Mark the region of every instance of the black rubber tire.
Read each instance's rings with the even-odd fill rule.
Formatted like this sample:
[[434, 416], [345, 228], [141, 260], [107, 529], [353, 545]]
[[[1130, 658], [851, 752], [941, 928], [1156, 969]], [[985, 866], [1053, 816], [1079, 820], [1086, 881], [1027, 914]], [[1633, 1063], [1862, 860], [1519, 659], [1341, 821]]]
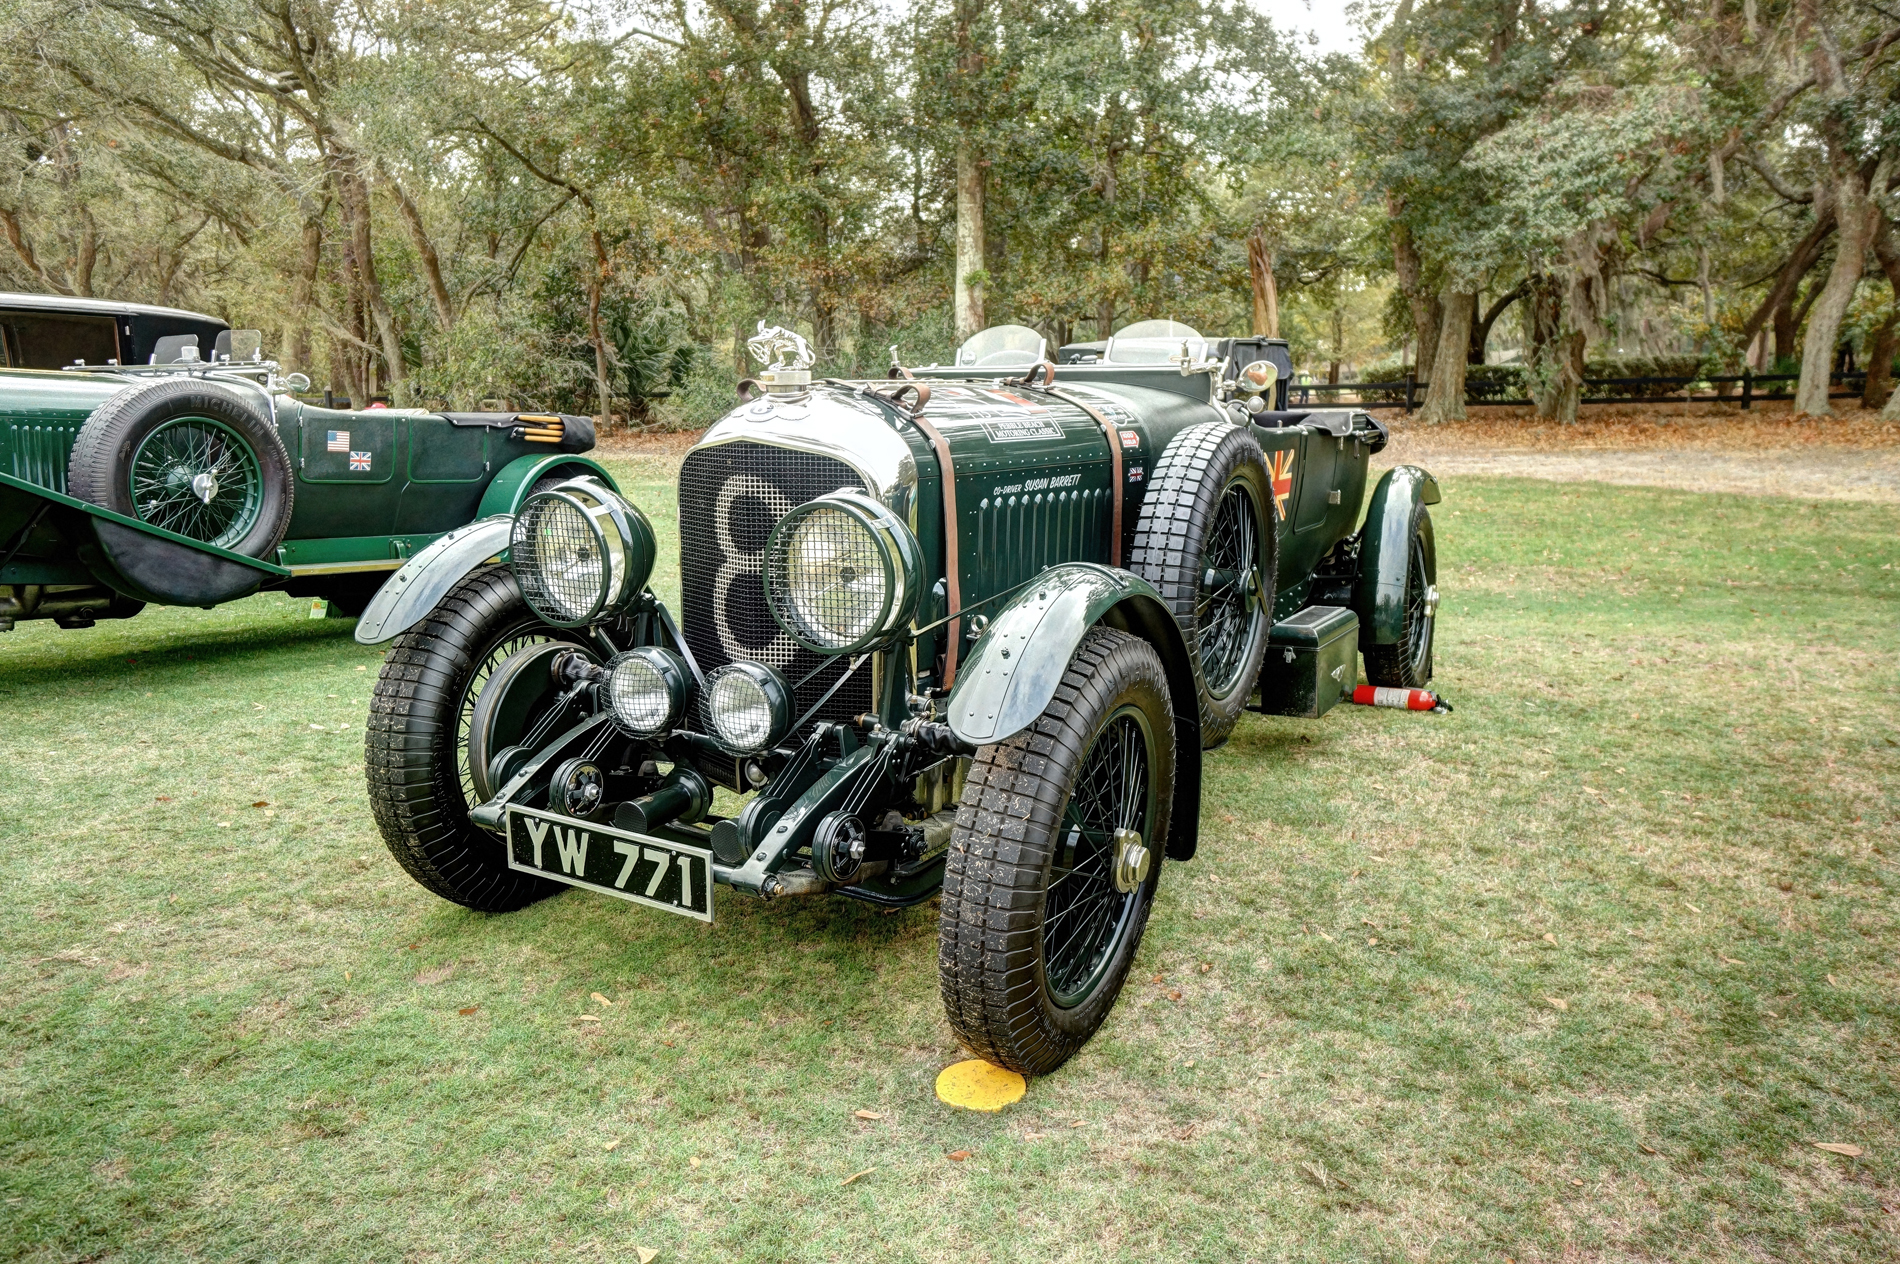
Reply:
[[[982, 747], [973, 759], [946, 860], [939, 930], [939, 986], [949, 1021], [960, 1042], [981, 1059], [1028, 1074], [1048, 1074], [1067, 1060], [1093, 1035], [1115, 1003], [1138, 949], [1158, 885], [1173, 789], [1174, 745], [1172, 712], [1163, 664], [1151, 645], [1121, 631], [1098, 627], [1085, 634], [1049, 706], [1029, 729], [1002, 743]], [[1139, 708], [1153, 737], [1149, 850], [1152, 858], [1147, 879], [1135, 890], [1123, 932], [1091, 994], [1070, 1009], [1056, 1004], [1045, 970], [1043, 933], [1048, 889], [1062, 821], [1076, 778], [1099, 732], [1126, 703]]]
[[164, 423], [181, 417], [199, 416], [218, 421], [238, 433], [249, 447], [260, 474], [260, 501], [254, 521], [240, 538], [224, 547], [249, 557], [267, 558], [278, 548], [289, 525], [294, 504], [294, 482], [290, 461], [275, 425], [260, 413], [258, 407], [228, 387], [196, 378], [171, 378], [128, 386], [96, 408], [78, 432], [70, 457], [67, 480], [68, 493], [79, 499], [145, 521], [132, 496], [128, 474], [141, 443]]
[[563, 885], [527, 875], [507, 867], [502, 839], [470, 823], [462, 766], [463, 728], [473, 704], [478, 672], [489, 671], [530, 637], [579, 641], [573, 634], [547, 627], [527, 607], [506, 565], [494, 565], [471, 571], [419, 624], [393, 641], [373, 691], [366, 737], [366, 784], [374, 816], [392, 855], [425, 889], [466, 907], [487, 913], [513, 910], [563, 890]]
[[[1249, 430], [1221, 420], [1189, 427], [1171, 441], [1154, 469], [1136, 527], [1129, 568], [1154, 585], [1177, 619], [1194, 663], [1204, 748], [1212, 749], [1227, 740], [1252, 694], [1268, 642], [1278, 549], [1271, 483], [1260, 445]], [[1244, 656], [1222, 692], [1210, 686], [1203, 668], [1202, 626], [1196, 612], [1203, 594], [1204, 559], [1225, 494], [1238, 483], [1250, 494], [1258, 544], [1256, 565], [1267, 598], [1252, 610]]]
[[1435, 540], [1429, 511], [1423, 504], [1414, 506], [1408, 537], [1405, 620], [1401, 638], [1395, 643], [1382, 645], [1363, 640], [1361, 646], [1368, 682], [1376, 686], [1423, 689], [1432, 678], [1436, 614], [1424, 614], [1427, 595], [1435, 586], [1436, 572]]

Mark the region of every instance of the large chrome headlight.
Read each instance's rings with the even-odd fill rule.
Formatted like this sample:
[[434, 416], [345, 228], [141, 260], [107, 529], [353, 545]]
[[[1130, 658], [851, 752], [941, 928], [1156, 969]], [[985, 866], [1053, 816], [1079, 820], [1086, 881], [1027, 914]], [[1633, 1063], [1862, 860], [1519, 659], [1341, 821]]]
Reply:
[[890, 638], [912, 618], [918, 603], [922, 552], [908, 527], [888, 509], [862, 492], [846, 491], [821, 497], [789, 512], [776, 524], [767, 540], [763, 563], [763, 582], [771, 615], [796, 642], [820, 654], [850, 653]]
[[517, 515], [510, 541], [511, 566], [524, 599], [548, 623], [562, 627], [582, 626], [619, 613], [641, 592], [651, 574], [656, 550], [653, 529], [640, 511], [596, 478], [575, 478], [527, 498]]
[[647, 646], [623, 652], [607, 662], [604, 692], [609, 709], [618, 727], [632, 736], [644, 738], [660, 737], [676, 727], [687, 706], [693, 681], [686, 663], [680, 655], [666, 648]]
[[792, 688], [775, 669], [757, 662], [742, 660], [722, 665], [707, 676], [702, 706], [705, 720], [718, 742], [729, 752], [736, 755], [756, 754], [776, 746], [785, 736], [792, 721]]

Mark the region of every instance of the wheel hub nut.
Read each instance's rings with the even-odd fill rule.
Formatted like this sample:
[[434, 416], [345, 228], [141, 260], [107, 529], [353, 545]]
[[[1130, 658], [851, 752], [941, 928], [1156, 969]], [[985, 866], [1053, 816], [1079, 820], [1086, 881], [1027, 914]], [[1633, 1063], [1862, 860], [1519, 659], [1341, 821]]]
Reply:
[[191, 491], [204, 503], [208, 504], [218, 493], [218, 484], [215, 476], [208, 472], [201, 472], [193, 477], [190, 482]]
[[1439, 594], [1435, 584], [1427, 587], [1424, 604], [1425, 610], [1425, 617], [1430, 618], [1434, 616], [1436, 607], [1439, 603]]
[[1113, 869], [1113, 882], [1117, 891], [1123, 894], [1132, 893], [1144, 883], [1150, 871], [1151, 854], [1138, 831], [1119, 829], [1114, 833], [1115, 849], [1115, 863]]

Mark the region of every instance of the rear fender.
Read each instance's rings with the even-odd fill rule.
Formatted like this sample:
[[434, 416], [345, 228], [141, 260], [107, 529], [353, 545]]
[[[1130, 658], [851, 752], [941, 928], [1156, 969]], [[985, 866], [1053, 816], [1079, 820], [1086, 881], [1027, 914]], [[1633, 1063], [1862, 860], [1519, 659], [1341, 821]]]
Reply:
[[947, 706], [949, 728], [964, 741], [978, 746], [1006, 741], [1028, 727], [1051, 702], [1073, 655], [1088, 630], [1099, 624], [1114, 627], [1149, 642], [1158, 652], [1167, 674], [1176, 736], [1176, 780], [1167, 855], [1174, 860], [1191, 859], [1197, 843], [1201, 773], [1201, 739], [1193, 664], [1178, 625], [1155, 588], [1130, 572], [1094, 564], [1071, 563], [1049, 568], [997, 614], [960, 669]]
[[601, 479], [608, 487], [619, 490], [612, 476], [597, 462], [589, 458], [568, 454], [542, 454], [520, 457], [506, 464], [489, 483], [478, 508], [478, 518], [516, 513], [536, 482], [550, 476], [565, 478], [591, 476]]
[[[1430, 473], [1418, 466], [1402, 465], [1389, 470], [1380, 480], [1372, 496], [1362, 534], [1361, 561], [1351, 604], [1362, 626], [1362, 644], [1388, 645], [1399, 642], [1404, 636], [1404, 606], [1412, 520], [1416, 507], [1439, 504], [1442, 499], [1438, 483]], [[1428, 533], [1426, 554], [1427, 580], [1435, 583], [1435, 551]]]

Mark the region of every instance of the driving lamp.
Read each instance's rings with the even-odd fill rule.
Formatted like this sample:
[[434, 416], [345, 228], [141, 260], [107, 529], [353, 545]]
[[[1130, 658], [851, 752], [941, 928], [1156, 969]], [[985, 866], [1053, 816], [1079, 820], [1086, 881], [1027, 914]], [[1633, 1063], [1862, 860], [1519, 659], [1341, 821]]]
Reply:
[[673, 650], [647, 645], [617, 655], [605, 665], [604, 697], [615, 723], [629, 735], [640, 738], [660, 737], [675, 728], [684, 712], [692, 687], [692, 678], [684, 659]]
[[617, 615], [642, 591], [652, 571], [656, 549], [652, 527], [638, 509], [596, 477], [572, 478], [526, 499], [516, 517], [510, 541], [511, 567], [525, 601], [543, 620], [558, 627], [578, 627]]
[[702, 703], [703, 717], [719, 744], [733, 755], [756, 754], [776, 746], [785, 736], [792, 722], [792, 688], [776, 670], [761, 663], [741, 660], [722, 665], [707, 676]]
[[888, 639], [913, 618], [920, 595], [921, 550], [908, 527], [885, 506], [855, 489], [820, 497], [785, 514], [767, 539], [763, 563], [763, 583], [773, 619], [799, 644], [819, 654], [853, 653]]

